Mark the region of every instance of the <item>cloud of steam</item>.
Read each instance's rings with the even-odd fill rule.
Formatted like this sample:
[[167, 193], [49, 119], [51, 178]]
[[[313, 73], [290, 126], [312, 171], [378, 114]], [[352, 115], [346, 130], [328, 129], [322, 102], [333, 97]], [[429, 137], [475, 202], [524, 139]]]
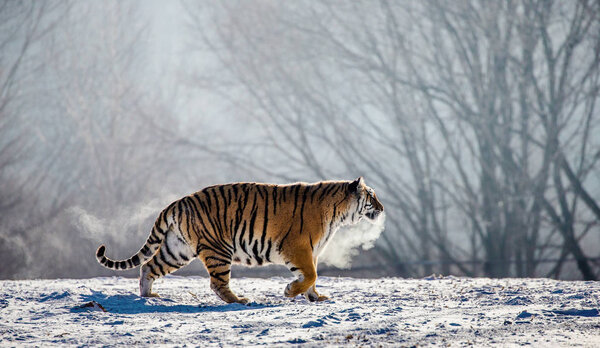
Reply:
[[[109, 236], [118, 243], [126, 244], [131, 241], [132, 237], [135, 239], [138, 234], [145, 235], [149, 234], [155, 218], [158, 216], [159, 212], [168, 205], [164, 202], [169, 202], [175, 199], [174, 197], [167, 197], [173, 199], [155, 199], [145, 203], [131, 207], [123, 207], [119, 209], [108, 218], [100, 218], [88, 212], [80, 207], [72, 207], [67, 212], [74, 225], [86, 236], [90, 239], [103, 242], [107, 240]], [[142, 244], [144, 240], [140, 239], [136, 243]], [[130, 234], [132, 230], [136, 231], [134, 235]]]
[[347, 226], [341, 228], [336, 233], [324, 252], [320, 256], [319, 261], [332, 266], [347, 269], [351, 267], [351, 258], [359, 253], [359, 246], [363, 250], [367, 250], [374, 247], [376, 241], [385, 228], [385, 213], [382, 213], [372, 224], [367, 218], [363, 219], [355, 225]]

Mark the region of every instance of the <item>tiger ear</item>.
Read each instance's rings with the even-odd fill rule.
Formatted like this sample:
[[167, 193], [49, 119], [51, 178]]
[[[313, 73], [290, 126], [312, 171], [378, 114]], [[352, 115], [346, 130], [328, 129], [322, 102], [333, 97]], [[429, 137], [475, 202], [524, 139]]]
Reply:
[[361, 176], [349, 184], [349, 191], [352, 192], [357, 192], [359, 188], [359, 187], [364, 186], [364, 180], [362, 176]]

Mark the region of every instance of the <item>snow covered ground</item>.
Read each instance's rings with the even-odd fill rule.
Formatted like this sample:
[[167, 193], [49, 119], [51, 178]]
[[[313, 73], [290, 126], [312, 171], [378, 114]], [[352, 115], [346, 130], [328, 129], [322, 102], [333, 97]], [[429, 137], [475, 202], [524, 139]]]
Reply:
[[600, 347], [600, 282], [557, 281], [546, 279], [475, 279], [454, 277], [417, 279], [363, 279], [322, 277], [318, 278], [318, 289], [333, 299], [320, 303], [311, 303], [300, 297], [292, 300], [283, 297], [283, 290], [291, 278], [276, 277], [268, 279], [234, 278], [231, 283], [233, 291], [253, 299], [251, 305], [225, 304], [210, 290], [208, 278], [170, 276], [156, 282], [154, 289], [163, 297], [148, 299], [138, 297], [137, 280], [119, 277], [76, 280], [68, 279], [46, 280], [0, 281], [0, 346], [24, 345], [82, 345], [159, 344], [205, 346], [344, 346], [411, 346], [416, 345], [487, 346], [491, 345], [574, 346]]

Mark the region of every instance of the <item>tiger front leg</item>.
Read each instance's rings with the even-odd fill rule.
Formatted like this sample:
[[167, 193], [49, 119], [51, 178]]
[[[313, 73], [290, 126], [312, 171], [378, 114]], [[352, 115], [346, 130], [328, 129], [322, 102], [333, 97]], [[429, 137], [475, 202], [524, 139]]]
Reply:
[[304, 294], [304, 295], [309, 301], [313, 302], [317, 301], [318, 302], [324, 301], [329, 299], [329, 297], [325, 295], [319, 294], [316, 290], [316, 285], [313, 285], [312, 287], [307, 290]]
[[[314, 285], [307, 290], [304, 294], [305, 298], [311, 302], [328, 300], [330, 298], [329, 297], [318, 293], [316, 290], [316, 282]], [[318, 261], [316, 257], [315, 257], [313, 261], [313, 263], [315, 267], [315, 273], [317, 270], [318, 266]]]
[[316, 268], [312, 260], [311, 252], [306, 253], [298, 253], [296, 257], [286, 263], [286, 264], [292, 273], [298, 278], [286, 286], [284, 293], [285, 297], [293, 297], [306, 292], [314, 286], [317, 276]]

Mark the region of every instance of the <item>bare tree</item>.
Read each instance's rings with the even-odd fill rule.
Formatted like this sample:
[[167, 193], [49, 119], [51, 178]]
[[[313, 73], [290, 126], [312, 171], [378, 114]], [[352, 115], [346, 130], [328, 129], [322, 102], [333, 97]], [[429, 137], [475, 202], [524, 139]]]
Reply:
[[0, 6], [0, 251], [4, 266], [0, 271], [0, 277], [11, 277], [23, 268], [27, 261], [25, 254], [26, 242], [19, 232], [34, 227], [47, 217], [56, 214], [56, 209], [49, 211], [31, 210], [26, 221], [21, 222], [19, 211], [28, 208], [26, 203], [27, 197], [38, 196], [34, 189], [48, 178], [44, 170], [48, 167], [49, 161], [36, 162], [37, 170], [25, 164], [32, 160], [31, 151], [33, 146], [31, 129], [29, 126], [32, 122], [26, 113], [26, 101], [32, 91], [31, 82], [35, 77], [35, 73], [43, 66], [43, 62], [36, 60], [35, 47], [53, 32], [58, 22], [68, 13], [69, 7], [66, 3], [46, 2], [42, 3], [1, 1]]
[[[126, 220], [119, 211], [138, 207], [149, 197], [157, 197], [166, 186], [180, 178], [171, 168], [181, 158], [173, 156], [172, 145], [163, 141], [154, 124], [178, 127], [171, 111], [152, 89], [153, 84], [145, 78], [144, 40], [148, 31], [144, 23], [137, 20], [141, 7], [133, 3], [109, 2], [101, 4], [63, 2], [5, 2], [0, 10], [3, 21], [0, 77], [3, 83], [0, 125], [0, 156], [0, 190], [2, 263], [15, 267], [2, 267], [1, 277], [60, 276], [81, 276], [97, 274], [99, 270], [92, 255], [101, 237], [113, 245], [116, 252], [134, 249], [148, 230], [148, 225], [140, 224], [135, 231], [122, 229], [95, 236], [78, 224], [78, 217], [68, 208], [76, 206], [91, 217]], [[42, 261], [44, 256], [59, 251], [61, 255], [52, 266]]]
[[[581, 226], [578, 221], [590, 213], [597, 214], [598, 204], [582, 185], [593, 168], [597, 168], [598, 149], [592, 135], [597, 125], [595, 103], [598, 97], [598, 10], [595, 2], [560, 3], [537, 1], [492, 3], [427, 1], [422, 3], [360, 2], [344, 3], [318, 2], [286, 4], [265, 1], [253, 4], [229, 3], [213, 11], [215, 32], [206, 32], [206, 8], [196, 11], [190, 9], [194, 32], [216, 56], [221, 84], [213, 84], [208, 87], [257, 122], [265, 132], [244, 142], [252, 151], [227, 155], [228, 159], [285, 180], [308, 180], [364, 174], [380, 192], [388, 211], [388, 227], [378, 248], [388, 264], [397, 265], [400, 274], [427, 274], [433, 271], [451, 272], [450, 265], [463, 275], [479, 274], [475, 261], [484, 257], [484, 275], [497, 276], [536, 276], [541, 260], [559, 256], [559, 266], [567, 254], [573, 254], [584, 279], [596, 279], [580, 241], [594, 225], [592, 220]], [[440, 269], [427, 261], [420, 272], [405, 266], [406, 261], [439, 259], [444, 266]], [[230, 143], [221, 150], [228, 152], [236, 143]], [[588, 210], [583, 212], [578, 201], [583, 201]]]

